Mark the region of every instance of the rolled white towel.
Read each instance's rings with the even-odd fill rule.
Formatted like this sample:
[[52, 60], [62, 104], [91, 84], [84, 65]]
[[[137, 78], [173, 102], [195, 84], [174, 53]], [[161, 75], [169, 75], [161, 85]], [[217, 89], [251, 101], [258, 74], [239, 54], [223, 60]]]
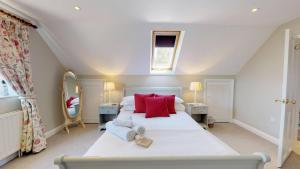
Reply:
[[133, 128], [134, 131], [139, 135], [143, 135], [144, 134], [146, 130], [145, 127], [144, 127], [140, 125], [135, 125]]
[[114, 125], [112, 121], [106, 123], [106, 130], [111, 133], [126, 141], [133, 141], [137, 133], [132, 129], [127, 127], [118, 126]]
[[114, 125], [119, 126], [132, 128], [134, 125], [132, 121], [133, 120], [127, 119], [119, 119], [117, 118], [112, 121]]

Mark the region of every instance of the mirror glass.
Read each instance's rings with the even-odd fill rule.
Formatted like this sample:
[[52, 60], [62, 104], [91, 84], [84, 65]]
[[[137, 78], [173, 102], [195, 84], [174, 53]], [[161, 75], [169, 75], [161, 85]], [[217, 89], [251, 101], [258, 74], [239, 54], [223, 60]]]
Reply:
[[80, 90], [76, 75], [73, 72], [69, 71], [65, 73], [64, 78], [63, 84], [64, 90], [64, 97], [66, 108], [66, 113], [67, 113], [69, 117], [74, 118], [78, 116], [80, 105]]

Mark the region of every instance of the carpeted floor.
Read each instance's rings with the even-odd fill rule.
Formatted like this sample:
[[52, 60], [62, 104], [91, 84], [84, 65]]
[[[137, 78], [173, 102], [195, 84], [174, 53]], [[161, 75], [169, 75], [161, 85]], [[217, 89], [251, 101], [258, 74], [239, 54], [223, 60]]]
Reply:
[[102, 135], [98, 133], [97, 129], [98, 125], [94, 124], [86, 124], [87, 128], [84, 129], [80, 127], [72, 128], [71, 127], [69, 136], [65, 131], [61, 131], [61, 132], [53, 136], [48, 139], [48, 148], [40, 153], [34, 155], [30, 155], [15, 159], [2, 167], [0, 167], [2, 169], [58, 169], [58, 167], [53, 164], [54, 158], [58, 156], [63, 154], [68, 155], [80, 156], [84, 154], [88, 149], [97, 139]]
[[[100, 137], [101, 133], [97, 133], [97, 125], [93, 124], [88, 124], [86, 130], [80, 127], [72, 128], [69, 136], [63, 131], [51, 137], [48, 141], [48, 148], [39, 154], [26, 156], [21, 158], [16, 159], [1, 167], [1, 169], [59, 169], [53, 163], [54, 158], [62, 154], [79, 156], [83, 155], [94, 142]], [[276, 146], [245, 130], [233, 124], [219, 123], [221, 124], [216, 124], [214, 128], [209, 130], [224, 142], [229, 145], [237, 151], [242, 154], [250, 154], [254, 152], [261, 151], [268, 153], [272, 157], [272, 162], [265, 167], [268, 169], [276, 169], [275, 165], [276, 155], [277, 150]], [[300, 169], [300, 156], [293, 153], [289, 158], [285, 164], [282, 169]]]
[[[277, 146], [246, 130], [234, 124], [222, 123], [218, 123], [214, 128], [209, 131], [213, 133], [213, 134], [226, 143], [241, 154], [251, 154], [255, 152], [264, 152], [270, 155], [272, 161], [266, 165], [265, 169], [277, 169], [276, 165], [277, 153]], [[294, 153], [293, 152], [282, 168], [283, 169], [300, 169], [300, 156]]]

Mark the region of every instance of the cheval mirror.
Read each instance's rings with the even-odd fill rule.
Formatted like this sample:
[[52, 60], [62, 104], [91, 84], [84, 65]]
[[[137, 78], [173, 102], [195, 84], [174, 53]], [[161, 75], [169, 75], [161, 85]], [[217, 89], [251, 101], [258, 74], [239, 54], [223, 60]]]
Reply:
[[86, 127], [82, 121], [81, 113], [82, 115], [82, 91], [78, 82], [77, 76], [71, 71], [69, 70], [65, 72], [63, 79], [62, 101], [62, 105], [63, 113], [65, 120], [65, 129], [69, 135], [69, 126], [74, 124], [82, 124], [80, 125], [84, 128]]

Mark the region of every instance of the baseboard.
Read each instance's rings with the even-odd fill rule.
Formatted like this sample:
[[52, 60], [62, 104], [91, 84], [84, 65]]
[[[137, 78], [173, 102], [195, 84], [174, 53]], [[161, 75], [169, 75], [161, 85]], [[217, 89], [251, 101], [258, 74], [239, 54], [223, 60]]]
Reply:
[[84, 124], [85, 123], [89, 123], [93, 124], [97, 123], [98, 125], [99, 121], [98, 119], [94, 119], [90, 118], [91, 119], [85, 118], [87, 119], [83, 119]]
[[262, 131], [247, 124], [236, 119], [233, 119], [233, 123], [253, 133], [267, 140], [276, 145], [278, 145], [278, 140], [277, 138], [266, 133]]
[[5, 158], [0, 160], [0, 169], [1, 167], [1, 166], [5, 165], [5, 164], [14, 159], [17, 157], [18, 157], [18, 152], [16, 152], [12, 154]]
[[45, 134], [46, 138], [48, 138], [56, 134], [62, 130], [63, 130], [64, 126], [64, 124], [62, 124], [58, 126], [53, 129], [46, 132]]

